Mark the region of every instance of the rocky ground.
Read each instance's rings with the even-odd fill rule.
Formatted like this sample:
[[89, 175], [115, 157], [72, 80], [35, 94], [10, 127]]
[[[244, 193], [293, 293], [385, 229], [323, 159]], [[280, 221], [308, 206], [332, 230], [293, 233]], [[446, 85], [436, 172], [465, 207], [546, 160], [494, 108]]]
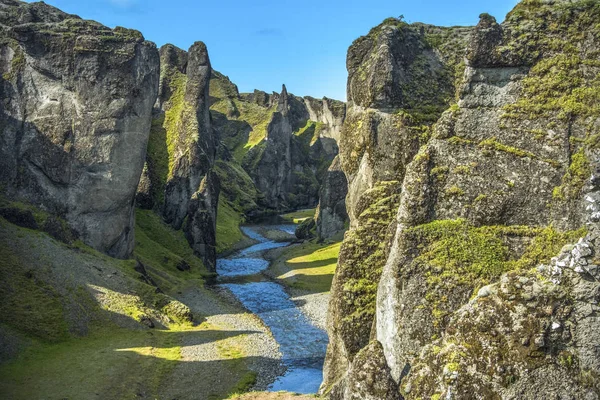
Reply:
[[[225, 337], [221, 340], [207, 340], [198, 342], [191, 336], [182, 342], [182, 362], [177, 367], [161, 392], [163, 398], [212, 398], [220, 394], [216, 387], [215, 382], [242, 381], [257, 390], [265, 390], [276, 377], [284, 372], [284, 368], [279, 361], [281, 355], [275, 340], [259, 318], [252, 314], [245, 312], [229, 292], [218, 288], [209, 291], [215, 295], [207, 295], [207, 290], [192, 286], [179, 296], [179, 300], [190, 307], [193, 312], [206, 316], [205, 326], [212, 338]], [[231, 359], [229, 363], [213, 363], [218, 358]], [[240, 379], [240, 370], [252, 370]], [[204, 363], [215, 364], [210, 368], [205, 368]], [[242, 386], [237, 389], [248, 389]]]

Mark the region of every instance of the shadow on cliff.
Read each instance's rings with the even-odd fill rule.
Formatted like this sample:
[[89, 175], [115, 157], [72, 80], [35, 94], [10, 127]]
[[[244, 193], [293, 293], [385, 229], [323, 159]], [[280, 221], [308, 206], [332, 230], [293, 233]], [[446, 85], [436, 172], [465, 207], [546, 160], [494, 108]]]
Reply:
[[[240, 146], [244, 146], [249, 140], [253, 128], [247, 121], [231, 119], [226, 115], [220, 112], [214, 110], [210, 110], [213, 124], [219, 133], [221, 142], [224, 142], [225, 146], [220, 146], [220, 151], [225, 151], [229, 153], [229, 149], [235, 149]], [[228, 154], [227, 155], [226, 159], [230, 159], [232, 156]]]

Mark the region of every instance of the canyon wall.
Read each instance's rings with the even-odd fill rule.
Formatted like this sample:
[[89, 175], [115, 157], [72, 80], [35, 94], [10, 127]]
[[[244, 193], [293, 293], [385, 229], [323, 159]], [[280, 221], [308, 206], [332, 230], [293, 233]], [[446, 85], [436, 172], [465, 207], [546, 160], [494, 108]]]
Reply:
[[38, 205], [49, 212], [65, 219], [85, 243], [112, 256], [126, 258], [131, 255], [134, 244], [134, 196], [143, 166], [150, 128], [152, 107], [157, 96], [159, 73], [159, 57], [155, 44], [145, 41], [140, 32], [121, 28], [112, 30], [92, 21], [86, 21], [42, 3], [29, 4], [17, 1], [1, 0], [0, 5], [0, 96], [2, 100], [0, 148], [0, 180], [5, 196]]
[[[343, 244], [334, 284], [329, 322], [330, 340], [323, 389], [332, 399], [505, 398], [599, 398], [598, 299], [597, 235], [598, 227], [597, 137], [600, 132], [598, 41], [600, 4], [589, 1], [526, 1], [519, 3], [502, 24], [482, 13], [478, 27], [441, 29], [420, 25], [408, 26], [387, 21], [353, 44], [348, 55], [350, 110], [341, 137], [340, 158], [350, 184], [347, 204], [352, 227]], [[383, 147], [380, 135], [362, 136], [365, 126], [381, 126], [351, 118], [361, 105], [374, 116], [399, 106], [394, 115], [420, 116], [416, 111], [445, 88], [450, 95], [440, 117], [431, 115], [432, 128], [409, 145]], [[436, 65], [455, 66], [458, 73], [446, 82], [436, 79]], [[417, 70], [428, 72], [425, 77], [412, 73], [408, 63], [417, 53], [426, 55]], [[393, 163], [398, 163], [387, 176], [377, 177], [385, 168], [372, 168], [373, 163]], [[366, 157], [354, 148], [343, 145], [363, 136]], [[397, 124], [390, 129], [390, 136], [408, 139], [404, 126]], [[382, 244], [374, 249], [365, 238], [379, 235]], [[383, 42], [392, 31], [399, 40]], [[376, 183], [392, 177], [383, 190]], [[390, 211], [375, 219], [375, 211]]]
[[[211, 84], [211, 113], [216, 129], [220, 132], [222, 145], [219, 149], [219, 171], [225, 183], [223, 189], [226, 195], [227, 207], [250, 218], [293, 209], [315, 207], [319, 200], [319, 192], [328, 168], [338, 152], [338, 142], [346, 108], [345, 103], [325, 98], [321, 100], [308, 97], [302, 98], [289, 93], [284, 85], [281, 93], [270, 94], [257, 90], [252, 93], [239, 93], [237, 86], [222, 74], [215, 72]], [[242, 192], [236, 187], [245, 187]]]

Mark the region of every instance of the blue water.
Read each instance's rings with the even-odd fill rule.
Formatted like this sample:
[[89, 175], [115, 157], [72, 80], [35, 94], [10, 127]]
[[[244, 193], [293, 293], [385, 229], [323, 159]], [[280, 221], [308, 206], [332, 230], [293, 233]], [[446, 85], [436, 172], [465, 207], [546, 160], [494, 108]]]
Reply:
[[[246, 308], [257, 315], [268, 326], [279, 345], [283, 356], [282, 360], [287, 368], [286, 373], [278, 378], [268, 389], [272, 391], [287, 391], [305, 394], [316, 393], [322, 381], [322, 371], [328, 339], [326, 332], [312, 324], [290, 299], [281, 285], [266, 280], [258, 282], [238, 283], [226, 283], [221, 285], [230, 290], [243, 304]], [[252, 227], [243, 227], [244, 233], [259, 243], [241, 251], [237, 255], [217, 261], [217, 272], [222, 276], [231, 277], [257, 274], [268, 267], [268, 263], [262, 256], [263, 252], [268, 249], [285, 246], [289, 244], [270, 241], [259, 234]], [[285, 232], [291, 231], [294, 226], [283, 225], [276, 227]]]

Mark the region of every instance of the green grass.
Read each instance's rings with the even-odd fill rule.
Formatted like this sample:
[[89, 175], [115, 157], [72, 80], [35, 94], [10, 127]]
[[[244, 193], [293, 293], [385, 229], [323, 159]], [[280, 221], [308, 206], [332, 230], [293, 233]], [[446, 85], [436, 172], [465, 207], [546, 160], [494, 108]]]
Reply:
[[304, 209], [281, 215], [282, 218], [287, 222], [291, 222], [295, 224], [301, 223], [307, 219], [314, 217], [316, 209]]
[[[183, 232], [175, 230], [163, 222], [158, 215], [149, 210], [136, 209], [136, 229], [135, 234], [136, 244], [133, 255], [155, 272], [164, 272], [152, 275], [160, 281], [156, 282], [166, 291], [173, 289], [173, 280], [167, 279], [160, 280], [160, 276], [166, 273], [174, 277], [185, 280], [194, 279], [201, 279], [206, 276], [210, 275], [200, 259], [194, 254], [187, 241]], [[189, 271], [182, 272], [177, 269], [177, 265], [184, 260], [191, 267]]]
[[243, 218], [240, 213], [235, 210], [226, 200], [221, 197], [219, 200], [217, 215], [217, 227], [216, 231], [217, 253], [221, 253], [230, 249], [238, 242], [244, 238], [244, 236], [240, 229], [240, 225], [244, 222]]
[[84, 338], [72, 338], [57, 344], [35, 344], [27, 350], [16, 360], [0, 367], [0, 392], [12, 399], [55, 398], [71, 398], [75, 399], [94, 398], [99, 394], [104, 398], [135, 399], [138, 391], [142, 390], [156, 395], [163, 379], [170, 374], [181, 356], [181, 335], [170, 331], [135, 331], [114, 328], [98, 330]]
[[285, 271], [277, 271], [281, 272], [277, 277], [280, 282], [288, 286], [316, 293], [329, 292], [331, 288], [333, 277], [336, 267], [341, 245], [341, 242], [328, 245], [319, 244], [311, 242], [306, 242], [295, 247], [291, 247], [283, 253], [279, 260], [285, 264]]
[[69, 336], [68, 329], [64, 316], [64, 307], [59, 295], [54, 288], [37, 279], [34, 272], [35, 266], [24, 265], [20, 258], [4, 243], [0, 243], [0, 295], [0, 323], [7, 324], [17, 328], [23, 333], [42, 340], [52, 342], [63, 340]]
[[[134, 271], [135, 260], [116, 260], [102, 254], [79, 242], [70, 246], [48, 239], [44, 233], [17, 227], [0, 218], [0, 320], [0, 324], [16, 334], [28, 347], [19, 346], [20, 352], [16, 357], [0, 366], [0, 397], [14, 399], [83, 399], [92, 398], [115, 399], [159, 398], [171, 387], [179, 393], [178, 385], [189, 386], [193, 379], [202, 379], [206, 393], [216, 399], [226, 398], [232, 393], [246, 391], [257, 378], [248, 367], [244, 346], [244, 332], [232, 333], [230, 326], [218, 326], [206, 322], [196, 327], [190, 326], [187, 307], [138, 280], [139, 273]], [[171, 229], [150, 211], [138, 210], [138, 225], [136, 235], [143, 241], [139, 254], [146, 257], [147, 269], [156, 281], [160, 279], [178, 284], [198, 275], [193, 269], [202, 267], [201, 263], [192, 266], [192, 273], [173, 270], [172, 259], [164, 263], [163, 257], [193, 257], [182, 233]], [[182, 341], [189, 336], [193, 343], [217, 343], [212, 360], [199, 362], [187, 361], [182, 365]], [[114, 277], [116, 287], [104, 287], [103, 278], [92, 278], [88, 284], [75, 284], [81, 276], [75, 276], [75, 282], [59, 280], [45, 283], [55, 275], [51, 272], [64, 267], [68, 274], [91, 273], [91, 278], [98, 273]], [[159, 321], [170, 329], [128, 329], [117, 327], [114, 322], [137, 321], [149, 315], [155, 321]], [[172, 372], [179, 366], [186, 367], [185, 382], [173, 381]], [[28, 266], [24, 260], [36, 260], [39, 264]], [[219, 382], [211, 382], [215, 374], [220, 377]], [[210, 291], [202, 289], [203, 295], [212, 296]], [[69, 330], [77, 326], [77, 335]], [[80, 333], [79, 321], [84, 325]], [[79, 270], [86, 266], [91, 270]]]
[[[253, 103], [239, 100], [235, 98], [231, 99], [239, 113], [239, 116], [229, 119], [239, 121], [245, 121], [252, 129], [246, 138], [241, 130], [235, 137], [226, 139], [225, 143], [228, 148], [233, 154], [235, 160], [241, 163], [248, 151], [260, 143], [266, 138], [268, 126], [277, 107], [266, 108]], [[214, 103], [211, 107], [212, 110], [227, 115], [227, 101], [221, 100]]]

